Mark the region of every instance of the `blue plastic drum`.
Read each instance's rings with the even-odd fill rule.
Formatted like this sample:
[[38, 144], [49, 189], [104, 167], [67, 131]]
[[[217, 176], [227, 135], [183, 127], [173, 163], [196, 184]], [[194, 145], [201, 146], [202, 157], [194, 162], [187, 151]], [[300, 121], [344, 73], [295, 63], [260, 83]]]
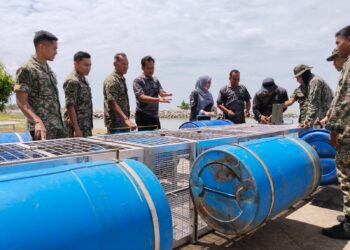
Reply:
[[190, 128], [206, 127], [215, 126], [222, 126], [233, 125], [234, 123], [229, 120], [203, 120], [199, 121], [192, 121], [183, 123], [179, 128], [179, 129]]
[[265, 222], [312, 193], [319, 184], [321, 172], [319, 158], [315, 150], [302, 140], [290, 137], [275, 137], [251, 141], [240, 144], [221, 146], [205, 151], [194, 161], [190, 179], [190, 188], [194, 203], [198, 212], [209, 226], [222, 233], [240, 236], [256, 229]]
[[321, 158], [322, 174], [320, 185], [326, 185], [335, 184], [338, 182], [336, 173], [335, 152], [336, 154], [335, 148], [331, 145], [330, 140], [330, 131], [323, 129], [313, 129], [305, 132], [301, 133], [299, 137], [304, 140], [312, 146], [317, 152], [320, 158]]
[[5, 133], [0, 133], [0, 144], [6, 143], [10, 143], [23, 142], [32, 141], [32, 138], [29, 132], [23, 132], [19, 133], [13, 132], [9, 132]]
[[0, 249], [76, 249], [93, 250], [97, 249], [168, 250], [172, 248], [172, 221], [170, 209], [167, 199], [161, 185], [153, 173], [142, 163], [132, 160], [117, 163], [110, 161], [83, 163], [57, 166], [53, 161], [18, 165], [0, 169]]

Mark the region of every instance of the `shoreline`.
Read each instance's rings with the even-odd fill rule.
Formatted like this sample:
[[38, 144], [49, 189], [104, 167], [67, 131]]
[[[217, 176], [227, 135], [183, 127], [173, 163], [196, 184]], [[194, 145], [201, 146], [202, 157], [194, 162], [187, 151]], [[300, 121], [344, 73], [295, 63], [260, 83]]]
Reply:
[[[159, 113], [159, 117], [160, 119], [164, 118], [169, 119], [188, 119], [190, 114], [190, 111], [188, 110], [160, 110]], [[103, 111], [98, 110], [93, 112], [93, 119], [103, 119]], [[297, 118], [298, 116], [298, 114], [286, 112], [283, 115], [284, 118]], [[131, 111], [131, 118], [134, 118], [135, 116], [135, 111]], [[251, 111], [251, 117], [255, 116], [254, 115]]]

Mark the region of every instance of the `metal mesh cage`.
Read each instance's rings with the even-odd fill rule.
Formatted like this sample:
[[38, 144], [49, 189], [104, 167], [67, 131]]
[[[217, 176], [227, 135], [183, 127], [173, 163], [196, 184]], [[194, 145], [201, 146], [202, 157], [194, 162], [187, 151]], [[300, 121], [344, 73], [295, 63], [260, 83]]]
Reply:
[[138, 133], [134, 132], [134, 133], [108, 134], [110, 135], [98, 135], [94, 137], [94, 138], [106, 141], [113, 142], [121, 142], [135, 144], [140, 145], [157, 146], [177, 143], [188, 142], [188, 141], [183, 139], [164, 136], [160, 136], [159, 134], [151, 132], [146, 132]]
[[104, 151], [116, 150], [120, 150], [125, 149], [125, 147], [119, 146], [114, 146], [95, 141], [91, 141], [79, 138], [72, 138], [68, 139], [51, 140], [43, 141], [37, 141], [24, 144], [28, 146], [32, 149], [44, 151], [52, 155], [59, 156], [76, 154], [89, 153], [94, 153]]
[[86, 160], [104, 160], [123, 159], [130, 158], [142, 161], [143, 159], [143, 149], [134, 147], [127, 145], [120, 145], [110, 144], [98, 141], [82, 138], [70, 138], [68, 139], [64, 139], [41, 141], [37, 141], [21, 143], [12, 143], [0, 145], [0, 165], [6, 165], [24, 162], [31, 162], [57, 158], [63, 158], [77, 156], [87, 156]]
[[183, 241], [191, 235], [191, 228], [192, 216], [190, 207], [191, 203], [190, 195], [188, 187], [187, 189], [180, 191], [168, 194], [167, 197], [170, 204], [172, 214], [173, 224], [174, 240], [177, 241], [177, 244], [180, 245], [182, 240]]
[[2, 163], [6, 163], [24, 160], [31, 160], [48, 157], [42, 153], [27, 149], [15, 144], [3, 144], [1, 145], [0, 146], [0, 164]]

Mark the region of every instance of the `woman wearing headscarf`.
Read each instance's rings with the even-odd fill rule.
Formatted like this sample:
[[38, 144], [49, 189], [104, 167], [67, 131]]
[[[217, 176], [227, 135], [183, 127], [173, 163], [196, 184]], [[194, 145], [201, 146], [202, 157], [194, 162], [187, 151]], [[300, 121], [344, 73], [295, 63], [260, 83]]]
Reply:
[[193, 90], [190, 96], [190, 106], [191, 110], [190, 115], [190, 121], [193, 121], [198, 119], [198, 115], [202, 119], [210, 119], [210, 117], [215, 115], [214, 101], [212, 95], [209, 91], [209, 89], [211, 85], [211, 77], [207, 76], [203, 76], [199, 77], [196, 83], [195, 90]]

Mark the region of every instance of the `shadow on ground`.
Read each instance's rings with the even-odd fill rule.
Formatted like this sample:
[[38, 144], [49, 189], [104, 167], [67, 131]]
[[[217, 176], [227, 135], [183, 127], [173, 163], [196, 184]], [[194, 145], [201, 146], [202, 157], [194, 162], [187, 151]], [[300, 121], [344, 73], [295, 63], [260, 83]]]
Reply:
[[339, 211], [342, 211], [342, 194], [337, 186], [329, 186], [323, 188], [313, 196], [305, 206], [301, 206], [293, 213], [287, 213], [283, 216], [269, 222], [263, 227], [253, 234], [237, 241], [231, 236], [221, 234], [217, 232], [213, 232], [202, 237], [196, 245], [189, 245], [178, 248], [182, 250], [209, 249], [207, 250], [245, 249], [254, 250], [271, 249], [296, 250], [300, 249], [305, 250], [330, 250], [328, 249], [336, 250], [349, 249], [348, 241], [344, 240], [331, 239], [321, 234], [322, 227], [317, 225], [332, 225], [336, 223], [334, 214], [339, 214]]

